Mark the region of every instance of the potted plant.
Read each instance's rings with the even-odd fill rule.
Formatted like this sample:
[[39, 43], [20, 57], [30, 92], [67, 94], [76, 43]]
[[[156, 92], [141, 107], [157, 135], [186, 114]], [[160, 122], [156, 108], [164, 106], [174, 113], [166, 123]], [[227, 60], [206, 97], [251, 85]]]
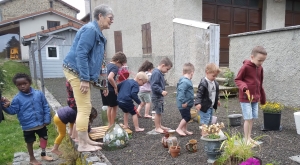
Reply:
[[217, 165], [238, 165], [244, 161], [245, 161], [250, 158], [253, 158], [254, 156], [254, 151], [252, 148], [253, 146], [246, 143], [243, 138], [241, 134], [235, 134], [231, 136], [229, 134], [225, 133], [227, 138], [221, 145], [222, 154], [220, 156], [216, 161], [214, 164]]
[[204, 150], [206, 153], [208, 157], [207, 163], [213, 163], [216, 161], [217, 157], [221, 155], [221, 146], [222, 142], [226, 139], [226, 137], [222, 131], [220, 130], [225, 127], [223, 123], [216, 123], [218, 124], [213, 124], [209, 126], [205, 125], [199, 126], [200, 130], [201, 128], [206, 135], [207, 136], [202, 136], [201, 139], [202, 140], [205, 142], [204, 145]]
[[280, 124], [281, 122], [281, 113], [284, 108], [283, 104], [276, 102], [266, 102], [266, 104], [262, 105], [260, 105], [260, 109], [263, 111], [263, 115], [264, 123], [262, 127], [262, 130], [281, 130], [282, 128]]
[[225, 103], [224, 107], [225, 106], [229, 121], [228, 125], [228, 129], [230, 125], [231, 126], [233, 127], [236, 126], [240, 126], [241, 124], [242, 118], [242, 114], [232, 114], [228, 115], [228, 106], [230, 91], [229, 93], [226, 89], [223, 93], [225, 99]]

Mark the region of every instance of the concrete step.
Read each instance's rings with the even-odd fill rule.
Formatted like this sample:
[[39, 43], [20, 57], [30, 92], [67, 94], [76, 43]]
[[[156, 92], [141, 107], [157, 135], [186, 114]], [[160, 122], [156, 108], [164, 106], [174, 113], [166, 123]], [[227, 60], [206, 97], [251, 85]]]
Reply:
[[[227, 92], [230, 92], [229, 98], [230, 97], [238, 96], [239, 89], [236, 87], [229, 87], [221, 85], [219, 85], [219, 93], [220, 97], [224, 97], [223, 91], [224, 93], [227, 89]], [[193, 88], [194, 86], [194, 91], [195, 95], [194, 93], [195, 97], [196, 97], [197, 92], [198, 88], [199, 87], [194, 85]]]
[[220, 85], [224, 85], [225, 81], [226, 83], [226, 78], [221, 77], [217, 77], [216, 80], [219, 84]]

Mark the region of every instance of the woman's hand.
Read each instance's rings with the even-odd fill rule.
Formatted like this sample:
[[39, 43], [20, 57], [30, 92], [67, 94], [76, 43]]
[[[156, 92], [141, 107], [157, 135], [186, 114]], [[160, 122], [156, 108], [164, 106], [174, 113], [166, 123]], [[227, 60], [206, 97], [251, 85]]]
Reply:
[[103, 90], [103, 94], [105, 97], [108, 96], [109, 90], [105, 89], [107, 90]]
[[85, 81], [81, 81], [80, 85], [80, 89], [81, 93], [86, 94], [88, 91], [90, 87], [89, 86], [89, 82]]
[[114, 88], [115, 94], [118, 95], [118, 88], [116, 88], [118, 87]]

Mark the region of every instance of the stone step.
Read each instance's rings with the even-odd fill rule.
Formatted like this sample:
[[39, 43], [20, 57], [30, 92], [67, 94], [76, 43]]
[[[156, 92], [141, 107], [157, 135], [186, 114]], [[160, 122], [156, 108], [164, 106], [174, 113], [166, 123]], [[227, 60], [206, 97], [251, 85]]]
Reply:
[[219, 84], [220, 85], [224, 85], [225, 81], [226, 83], [226, 78], [221, 77], [217, 77], [216, 80]]

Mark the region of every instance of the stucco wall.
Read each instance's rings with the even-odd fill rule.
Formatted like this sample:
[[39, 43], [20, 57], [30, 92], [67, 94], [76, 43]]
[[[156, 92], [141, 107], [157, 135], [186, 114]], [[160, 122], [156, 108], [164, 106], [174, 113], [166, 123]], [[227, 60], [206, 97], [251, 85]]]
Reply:
[[[163, 0], [165, 1], [157, 0], [132, 0], [120, 1], [98, 0], [92, 0], [92, 10], [97, 6], [101, 4], [106, 4], [112, 7], [114, 14], [114, 22], [109, 30], [104, 30], [103, 32], [107, 39], [107, 52], [108, 58], [112, 57], [115, 52], [114, 35], [114, 31], [122, 31], [122, 35], [123, 51], [128, 58], [128, 66], [132, 71], [136, 72], [140, 65], [147, 59], [153, 62], [156, 67], [163, 57], [168, 57], [172, 60], [174, 59], [173, 24], [172, 20], [176, 17], [202, 21], [202, 1], [196, 0], [183, 1], [175, 0]], [[141, 25], [150, 22], [151, 29], [152, 53], [150, 56], [143, 56], [142, 47], [142, 38]], [[173, 75], [175, 66], [166, 75], [166, 77], [171, 86], [175, 84]]]
[[[27, 14], [34, 13], [40, 11], [45, 10], [50, 8], [50, 5], [49, 0], [25, 0], [27, 1], [21, 0], [12, 0], [0, 5], [0, 8], [2, 12], [2, 21]], [[74, 17], [76, 17], [77, 13], [76, 11], [66, 6], [59, 2], [55, 1], [53, 1], [53, 9], [54, 9], [67, 15]]]
[[175, 60], [174, 77], [175, 81], [178, 81], [182, 74], [183, 63], [191, 62], [195, 67], [195, 72], [192, 81], [194, 86], [198, 85], [202, 77], [205, 76], [205, 67], [208, 62], [209, 64], [209, 30], [205, 29], [198, 28], [190, 26], [174, 23], [174, 35], [175, 57], [174, 62]]
[[[38, 16], [33, 19], [28, 19], [20, 21], [20, 36], [23, 36], [38, 32], [39, 31], [41, 31], [41, 26], [44, 26], [44, 29], [47, 29], [47, 21], [60, 21], [60, 25], [62, 25], [68, 23], [68, 20], [55, 14], [46, 14], [44, 15]], [[22, 43], [20, 44], [22, 55], [22, 60], [28, 60], [29, 58], [29, 50], [28, 46], [23, 46]]]
[[268, 54], [266, 60], [263, 64], [264, 70], [264, 81], [263, 85], [266, 92], [267, 100], [273, 101], [277, 101], [289, 106], [300, 106], [300, 102], [298, 101], [300, 96], [299, 84], [300, 80], [300, 60], [299, 56], [300, 52], [299, 46], [300, 40], [300, 26], [294, 26], [281, 29], [266, 31], [268, 30], [257, 31], [260, 33], [246, 33], [242, 36], [236, 35], [232, 35], [230, 38], [229, 59], [230, 57], [229, 68], [237, 74], [238, 70], [242, 65], [243, 60], [250, 59], [250, 54], [253, 47], [259, 45], [264, 46]]
[[285, 16], [286, 10], [285, 4], [286, 6], [286, 0], [283, 0], [279, 2], [276, 2], [272, 0], [264, 0], [263, 3], [263, 13], [262, 29], [272, 29], [281, 28], [285, 27]]

